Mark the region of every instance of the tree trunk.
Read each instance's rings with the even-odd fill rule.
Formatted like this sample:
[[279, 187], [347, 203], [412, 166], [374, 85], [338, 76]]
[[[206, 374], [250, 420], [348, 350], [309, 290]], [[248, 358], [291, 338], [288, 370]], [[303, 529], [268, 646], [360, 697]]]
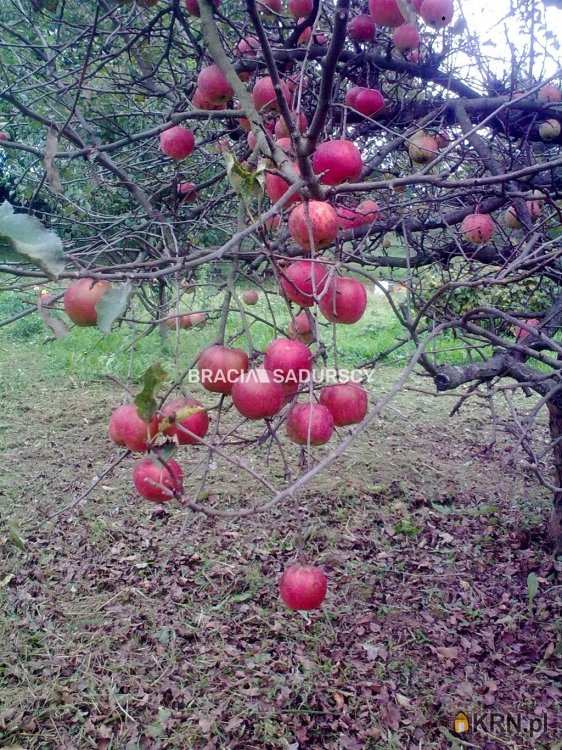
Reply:
[[559, 489], [554, 494], [554, 502], [549, 527], [549, 535], [553, 542], [557, 554], [562, 551], [562, 408], [549, 401], [547, 404], [549, 412], [549, 423], [551, 440], [553, 445], [553, 458], [555, 473], [555, 483]]

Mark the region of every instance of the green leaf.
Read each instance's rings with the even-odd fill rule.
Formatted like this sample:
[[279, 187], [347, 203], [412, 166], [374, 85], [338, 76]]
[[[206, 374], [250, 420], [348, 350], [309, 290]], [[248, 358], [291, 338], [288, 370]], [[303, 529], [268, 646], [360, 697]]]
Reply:
[[266, 165], [264, 160], [261, 158], [255, 171], [249, 170], [239, 162], [237, 162], [231, 152], [225, 154], [226, 169], [229, 180], [235, 192], [246, 200], [263, 193], [264, 187]]
[[535, 573], [531, 571], [527, 578], [528, 602], [529, 610], [532, 610], [534, 600], [538, 591], [538, 579]]
[[143, 420], [149, 422], [156, 412], [157, 406], [155, 395], [159, 387], [167, 378], [167, 374], [159, 363], [155, 363], [146, 370], [143, 376], [143, 389], [136, 397], [134, 401], [139, 415]]
[[0, 239], [6, 239], [11, 247], [11, 251], [15, 260], [18, 256], [23, 256], [45, 271], [47, 275], [56, 279], [64, 269], [65, 261], [62, 242], [55, 232], [45, 228], [37, 218], [23, 213], [15, 214], [13, 207], [5, 200], [0, 206]]
[[111, 330], [113, 323], [124, 314], [128, 306], [133, 290], [133, 285], [128, 282], [124, 284], [112, 286], [102, 297], [96, 305], [97, 319], [97, 326], [103, 333], [108, 334]]

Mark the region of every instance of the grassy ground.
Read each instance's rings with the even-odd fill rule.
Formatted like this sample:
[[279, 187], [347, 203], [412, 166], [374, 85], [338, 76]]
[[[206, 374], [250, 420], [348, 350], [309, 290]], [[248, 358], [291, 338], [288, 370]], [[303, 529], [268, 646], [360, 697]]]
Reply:
[[[68, 337], [48, 342], [48, 355], [44, 360], [47, 375], [58, 377], [64, 374], [80, 381], [90, 381], [92, 376], [109, 375], [136, 380], [153, 361], [164, 361], [171, 377], [181, 373], [203, 347], [212, 342], [215, 338], [222, 295], [213, 296], [208, 286], [195, 297], [184, 295], [179, 311], [207, 310], [211, 319], [205, 327], [176, 332], [170, 331], [164, 344], [155, 332], [147, 336], [142, 335], [148, 327], [124, 324], [105, 337], [96, 329], [74, 327]], [[371, 295], [366, 313], [356, 325], [337, 327], [338, 360], [341, 366], [355, 367], [374, 359], [393, 347], [404, 333], [384, 297]], [[271, 339], [286, 332], [290, 319], [288, 308], [278, 295], [262, 293], [257, 306], [245, 308], [253, 345], [259, 351], [263, 351]], [[37, 314], [20, 319], [9, 327], [0, 330], [0, 346], [8, 347], [15, 352], [42, 345], [49, 333]], [[443, 336], [434, 343], [432, 350], [437, 361], [460, 363], [466, 361], [466, 354], [453, 337]], [[227, 332], [232, 345], [249, 348], [241, 318], [233, 302], [233, 312], [230, 317]], [[396, 366], [403, 364], [414, 348], [410, 343], [385, 357], [383, 363]], [[0, 321], [20, 310], [15, 297], [5, 294], [0, 302]], [[319, 318], [319, 333], [332, 358], [334, 328]], [[275, 332], [265, 321], [273, 321], [278, 328]]]
[[[170, 503], [163, 511], [139, 500], [131, 490], [130, 459], [100, 483], [85, 503], [53, 519], [116, 455], [106, 437], [107, 418], [123, 391], [102, 375], [128, 376], [127, 332], [102, 339], [93, 331], [73, 331], [67, 339], [42, 345], [42, 332], [2, 340], [0, 460], [0, 739], [5, 747], [120, 750], [173, 749], [407, 750], [475, 747], [487, 750], [553, 750], [556, 745], [557, 663], [561, 625], [554, 566], [541, 531], [550, 499], [502, 435], [493, 443], [483, 411], [471, 405], [453, 420], [446, 419], [452, 398], [435, 399], [417, 390], [405, 391], [353, 450], [303, 492], [264, 515], [226, 523], [193, 515]], [[303, 541], [305, 558], [325, 566], [331, 583], [324, 609], [305, 616], [287, 611], [278, 599], [276, 581]], [[547, 717], [547, 729], [540, 737], [499, 727], [469, 733], [464, 746], [451, 734], [453, 718], [458, 710]], [[213, 466], [206, 501], [221, 507], [243, 506], [261, 499], [258, 488], [218, 459]], [[383, 329], [388, 315], [371, 310], [365, 328], [346, 338], [346, 357], [371, 357], [378, 344], [366, 328]], [[157, 356], [173, 368], [173, 348], [162, 354], [157, 336], [138, 345], [130, 372], [135, 376]], [[210, 332], [182, 332], [180, 364], [190, 360]], [[197, 486], [199, 451], [195, 447], [181, 456], [189, 490]], [[381, 366], [372, 385], [375, 396], [386, 390], [399, 371]], [[267, 449], [247, 451], [245, 458], [262, 470], [268, 459]], [[298, 470], [299, 452], [286, 445], [290, 467]], [[423, 390], [425, 381], [414, 379], [411, 387]], [[274, 481], [279, 468], [270, 456]]]

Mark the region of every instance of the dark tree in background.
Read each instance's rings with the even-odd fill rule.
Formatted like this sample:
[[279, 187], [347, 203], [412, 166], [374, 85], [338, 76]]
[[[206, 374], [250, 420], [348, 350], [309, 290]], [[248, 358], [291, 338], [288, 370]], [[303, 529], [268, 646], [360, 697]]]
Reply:
[[[68, 284], [82, 278], [112, 284], [100, 328], [107, 330], [125, 316], [144, 336], [184, 313], [186, 289], [198, 290], [189, 311], [216, 320], [216, 343], [227, 343], [244, 333], [251, 362], [261, 364], [261, 354], [252, 347], [251, 328], [264, 320], [242, 304], [236, 285], [247, 280], [273, 294], [296, 258], [311, 258], [325, 270], [332, 285], [351, 274], [385, 293], [404, 331], [392, 347], [410, 352], [409, 364], [391, 392], [380, 398], [352, 435], [341, 434], [335, 448], [281, 486], [251, 469], [228, 447], [237, 436], [217, 431], [205, 444], [208, 456], [232, 461], [263, 485], [267, 507], [293, 492], [342, 453], [398, 391], [414, 368], [429, 374], [439, 392], [467, 385], [458, 405], [482, 392], [511, 408], [510, 428], [541, 482], [554, 493], [551, 534], [560, 540], [562, 521], [562, 346], [558, 332], [562, 315], [561, 278], [562, 117], [558, 39], [560, 3], [516, 0], [496, 30], [497, 45], [482, 44], [463, 14], [466, 4], [435, 0], [322, 0], [290, 2], [226, 0], [214, 7], [208, 0], [74, 3], [61, 0], [6, 1], [0, 22], [0, 195], [21, 214], [35, 215], [64, 242], [63, 254], [54, 236], [34, 224], [16, 223], [7, 202], [0, 211], [0, 233], [13, 241], [0, 266], [2, 288], [29, 296], [30, 287], [50, 281], [49, 292], [59, 298]], [[326, 299], [318, 289], [307, 314], [317, 361], [333, 362], [344, 325], [327, 326]], [[287, 404], [274, 419], [257, 425], [255, 441], [277, 446], [277, 431], [293, 405]], [[451, 335], [465, 352], [461, 365], [446, 364], [438, 342]], [[552, 444], [546, 446], [538, 417], [547, 412]], [[171, 131], [179, 125], [195, 135], [195, 148], [182, 142], [186, 131]], [[202, 302], [219, 289], [223, 298], [211, 309]], [[271, 314], [271, 338], [287, 335]], [[406, 294], [398, 299], [387, 283], [399, 281]], [[314, 402], [315, 393], [306, 386], [298, 398]], [[218, 421], [229, 397], [218, 396]], [[196, 511], [203, 509], [196, 499], [183, 500]], [[290, 315], [303, 315], [293, 300]], [[378, 362], [364, 362], [365, 374]], [[236, 337], [226, 333], [235, 320]]]

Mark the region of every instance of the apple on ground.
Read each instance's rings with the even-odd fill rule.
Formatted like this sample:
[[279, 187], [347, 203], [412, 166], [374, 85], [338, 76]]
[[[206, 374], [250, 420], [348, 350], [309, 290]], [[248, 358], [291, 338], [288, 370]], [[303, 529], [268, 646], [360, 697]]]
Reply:
[[295, 564], [285, 569], [280, 581], [280, 595], [284, 603], [292, 610], [311, 610], [319, 608], [324, 601], [327, 591], [327, 577], [321, 567]]
[[256, 305], [259, 299], [259, 293], [255, 290], [245, 290], [242, 294], [242, 299], [245, 304], [251, 306]]

